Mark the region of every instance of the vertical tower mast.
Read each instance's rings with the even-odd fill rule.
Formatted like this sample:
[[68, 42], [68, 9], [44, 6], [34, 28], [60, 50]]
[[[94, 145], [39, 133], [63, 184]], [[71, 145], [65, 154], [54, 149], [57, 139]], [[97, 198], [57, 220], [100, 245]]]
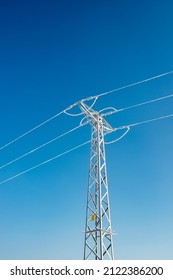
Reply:
[[84, 260], [91, 259], [99, 260], [106, 259], [114, 259], [112, 236], [111, 223], [110, 213], [109, 198], [107, 176], [106, 163], [105, 150], [104, 135], [109, 132], [113, 130], [111, 126], [105, 121], [99, 113], [89, 107], [84, 103], [82, 102], [78, 104], [80, 108], [89, 122], [91, 126], [90, 158], [89, 165], [88, 190], [87, 197], [86, 220], [85, 232], [84, 255]]

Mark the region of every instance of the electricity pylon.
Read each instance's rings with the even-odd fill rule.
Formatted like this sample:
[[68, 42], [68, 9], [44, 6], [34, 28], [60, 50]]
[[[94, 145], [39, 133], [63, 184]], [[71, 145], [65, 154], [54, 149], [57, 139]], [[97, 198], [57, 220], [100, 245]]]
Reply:
[[108, 186], [106, 165], [105, 146], [104, 139], [104, 135], [113, 131], [113, 129], [101, 115], [83, 102], [81, 102], [78, 104], [85, 117], [91, 126], [90, 158], [89, 165], [88, 190], [87, 198], [86, 221], [85, 232], [84, 255], [84, 260], [91, 259], [99, 260], [108, 259], [112, 260], [114, 257], [112, 237], [111, 221], [110, 212]]

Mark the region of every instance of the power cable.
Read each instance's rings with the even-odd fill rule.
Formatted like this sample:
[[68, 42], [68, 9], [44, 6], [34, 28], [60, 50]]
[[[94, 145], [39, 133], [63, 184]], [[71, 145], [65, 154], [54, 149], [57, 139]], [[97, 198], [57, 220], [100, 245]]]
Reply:
[[1, 147], [0, 146], [0, 150], [2, 150], [18, 140], [22, 138], [35, 130], [39, 128], [45, 124], [49, 122], [55, 118], [59, 116], [64, 113], [64, 110], [60, 112], [48, 119], [36, 126], [24, 133], [19, 136], [13, 140], [9, 142]]
[[[77, 146], [62, 153], [43, 162], [32, 167], [17, 174], [4, 180], [5, 181], [1, 181], [0, 184], [1, 185], [18, 177], [41, 166], [52, 161], [69, 153], [91, 142], [89, 141], [91, 140], [87, 141]], [[79, 126], [73, 129], [73, 130], [78, 128], [82, 125], [79, 125]], [[13, 162], [18, 160], [19, 158], [13, 161]], [[68, 132], [64, 134], [70, 133], [71, 132]], [[58, 137], [62, 137], [62, 135], [61, 135]], [[122, 129], [122, 128], [123, 127], [119, 128]], [[0, 167], [3, 168], [3, 166]], [[24, 154], [23, 157], [25, 156]], [[118, 127], [117, 129], [119, 129]], [[11, 164], [10, 162], [9, 164]]]
[[[120, 140], [129, 132], [130, 128], [129, 126], [126, 126], [122, 127], [117, 128], [119, 129], [126, 129], [126, 131], [122, 134], [124, 135], [122, 135], [118, 138], [112, 141], [106, 142], [105, 140], [105, 144], [107, 145], [112, 144], [119, 141]], [[115, 131], [117, 131], [117, 129], [114, 129], [112, 132]]]
[[132, 83], [118, 88], [113, 89], [109, 91], [103, 92], [103, 93], [88, 97], [80, 100], [71, 105], [67, 108], [64, 110], [66, 114], [73, 116], [77, 116], [80, 114], [71, 114], [67, 112], [73, 108], [73, 107], [77, 106], [82, 102], [88, 101], [94, 99], [94, 104], [91, 105], [93, 106], [95, 104], [99, 97], [101, 97], [118, 91], [132, 87], [136, 86], [137, 85], [145, 83], [168, 75], [173, 74], [173, 70], [172, 70], [168, 72], [167, 72], [154, 76], [151, 77], [146, 79], [141, 80], [137, 82]]
[[[144, 83], [148, 82], [152, 80], [160, 78], [168, 75], [173, 74], [173, 69], [172, 71], [166, 72], [152, 77], [136, 82], [120, 87], [106, 92], [93, 96], [91, 97], [93, 98], [97, 98], [95, 97], [99, 98], [99, 97], [107, 95], [112, 93], [115, 92], [128, 88]], [[84, 99], [87, 100], [87, 99], [88, 98]]]
[[148, 120], [136, 123], [134, 123], [126, 126], [128, 127], [132, 127], [147, 123], [159, 120], [171, 117], [173, 117], [173, 114], [169, 114], [171, 115], [162, 116], [162, 117], [155, 118]]
[[144, 102], [130, 106], [124, 108], [118, 109], [116, 109], [116, 110], [113, 108], [111, 108], [115, 110], [112, 111], [108, 112], [104, 114], [102, 114], [102, 116], [106, 116], [110, 115], [123, 111], [134, 108], [145, 105], [155, 102], [166, 99], [173, 97], [173, 94], [171, 94], [169, 95], [155, 99]]
[[[152, 80], [157, 79], [164, 76], [169, 75], [173, 73], [173, 69], [172, 71], [166, 72], [140, 81], [127, 85], [111, 90], [97, 95], [88, 97], [71, 105], [62, 111], [58, 113], [36, 126], [24, 133], [19, 136], [6, 144], [0, 147], [0, 150], [2, 150], [20, 139], [32, 132], [39, 128], [50, 121], [64, 113], [70, 115], [70, 114], [66, 112], [68, 111], [79, 104], [79, 103], [83, 101], [95, 99], [94, 104], [90, 105], [93, 106], [99, 97], [112, 93], [118, 91], [131, 87], [147, 82]], [[77, 113], [76, 115], [78, 115]], [[80, 114], [81, 116], [81, 113]]]
[[1, 185], [24, 174], [41, 166], [58, 158], [64, 156], [64, 155], [69, 153], [89, 143], [91, 141], [86, 141], [88, 142], [85, 142], [75, 147], [60, 154], [45, 161], [39, 164], [35, 165], [35, 166], [28, 169], [13, 176], [5, 180], [0, 182], [0, 186]]
[[15, 162], [23, 158], [36, 151], [55, 141], [61, 138], [74, 131], [78, 129], [82, 126], [86, 125], [86, 123], [84, 124], [82, 124], [62, 134], [47, 142], [37, 147], [22, 155], [7, 163], [1, 166], [0, 165], [0, 169], [2, 169], [9, 165], [10, 165]]
[[[5, 180], [0, 182], [0, 186], [1, 185], [24, 174], [41, 166], [56, 159], [77, 149], [89, 143], [91, 141], [87, 141], [75, 147], [60, 154], [41, 163], [24, 171], [17, 174]], [[126, 126], [122, 126], [118, 128], [116, 128], [111, 132], [118, 130], [118, 129], [122, 129], [127, 128], [127, 132], [126, 133], [129, 131], [129, 127], [132, 127], [147, 123], [159, 120], [166, 118], [173, 117], [173, 114], [169, 114], [171, 115], [168, 115], [152, 119], [136, 123], [131, 124]], [[119, 139], [120, 140], [122, 137], [119, 138]], [[112, 141], [115, 142], [116, 140]]]

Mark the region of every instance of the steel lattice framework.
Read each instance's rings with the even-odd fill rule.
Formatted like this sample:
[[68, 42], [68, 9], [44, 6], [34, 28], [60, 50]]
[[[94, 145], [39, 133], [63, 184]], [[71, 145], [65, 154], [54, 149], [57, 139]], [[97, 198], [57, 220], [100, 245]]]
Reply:
[[88, 107], [85, 103], [81, 102], [79, 106], [91, 126], [90, 158], [89, 165], [88, 189], [87, 198], [86, 221], [85, 231], [84, 254], [84, 260], [91, 259], [99, 260], [106, 259], [114, 259], [112, 236], [111, 223], [110, 212], [109, 199], [108, 186], [106, 165], [105, 146], [104, 139], [104, 135], [112, 131], [113, 129], [102, 117], [99, 113]]

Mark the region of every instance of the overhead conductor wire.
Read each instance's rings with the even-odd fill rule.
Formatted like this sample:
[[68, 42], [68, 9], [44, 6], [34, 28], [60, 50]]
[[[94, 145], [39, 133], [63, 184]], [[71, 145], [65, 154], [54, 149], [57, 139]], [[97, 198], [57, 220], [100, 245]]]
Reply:
[[[92, 98], [96, 98], [96, 97], [98, 98], [112, 93], [115, 92], [128, 88], [144, 83], [149, 82], [149, 81], [157, 79], [168, 75], [173, 74], [173, 69], [172, 71], [166, 72], [152, 77], [136, 82], [123, 86], [120, 87], [106, 92], [104, 92], [100, 94], [93, 96], [92, 97]], [[88, 98], [84, 99], [87, 100], [87, 99]]]
[[148, 120], [135, 123], [128, 125], [128, 127], [132, 127], [147, 123], [153, 122], [159, 120], [171, 117], [173, 117], [173, 114], [169, 114], [169, 115], [162, 116], [157, 118], [155, 118]]
[[[3, 146], [0, 149], [1, 150], [8, 146], [27, 135], [45, 124], [64, 113], [65, 113], [69, 114], [66, 112], [75, 106], [80, 104], [79, 103], [84, 101], [87, 100], [95, 99], [94, 103], [91, 106], [91, 108], [99, 97], [127, 88], [153, 80], [173, 73], [173, 71], [170, 71], [147, 79], [124, 86], [100, 94], [95, 96], [92, 96], [75, 103], [64, 110], [60, 112], [48, 119], [36, 126], [21, 135]], [[87, 141], [71, 149], [60, 154], [41, 163], [24, 171], [17, 174], [1, 182], [0, 181], [0, 185], [15, 178], [32, 170], [57, 158], [58, 158], [72, 151], [77, 149], [90, 142], [91, 141]], [[80, 125], [47, 142], [15, 159], [1, 166], [0, 169], [1, 169], [32, 153], [45, 146], [60, 138], [77, 129], [83, 125], [84, 124], [80, 124]], [[164, 99], [169, 98], [173, 96], [173, 94], [166, 96], [145, 102], [137, 104], [111, 112], [106, 113], [101, 115], [104, 116], [125, 110], [132, 108], [133, 108], [154, 102]], [[124, 135], [128, 132], [130, 127], [131, 127], [155, 121], [166, 118], [172, 117], [173, 115], [173, 114], [165, 116], [164, 116], [157, 118], [140, 122], [131, 124], [125, 127], [116, 128], [112, 132], [118, 129], [127, 128], [128, 130], [128, 131], [124, 133]], [[122, 138], [123, 136], [116, 140], [112, 141], [112, 143]]]
[[81, 124], [78, 126], [62, 134], [47, 142], [46, 142], [43, 144], [37, 147], [22, 155], [1, 166], [0, 165], [0, 169], [2, 169], [7, 166], [23, 158], [36, 151], [55, 141], [74, 131], [78, 129], [82, 126], [86, 125], [86, 122], [85, 124]]
[[[95, 99], [94, 103], [100, 97], [106, 95], [128, 88], [144, 83], [148, 82], [149, 81], [163, 77], [167, 75], [173, 74], [173, 70], [168, 72], [167, 72], [151, 77], [137, 82], [120, 87], [103, 93], [93, 96], [83, 99], [81, 100], [84, 101], [94, 99]], [[20, 139], [32, 132], [59, 116], [64, 113], [71, 115], [68, 113], [67, 113], [68, 111], [69, 110], [75, 106], [78, 105], [78, 102], [77, 102], [72, 105], [71, 105], [62, 111], [49, 118], [31, 129], [27, 131], [11, 141], [4, 145], [0, 147], [0, 150], [2, 150]], [[93, 104], [92, 105], [93, 107]]]
[[30, 168], [13, 176], [5, 180], [0, 182], [0, 185], [18, 177], [26, 173], [39, 167], [56, 159], [63, 156], [64, 155], [69, 153], [89, 143], [90, 141], [90, 140], [88, 141], [83, 143], [73, 148], [55, 156], [45, 161]]
[[[6, 180], [0, 182], [0, 186], [1, 185], [18, 177], [24, 174], [41, 166], [52, 161], [69, 153], [89, 143], [90, 141], [91, 140], [87, 141], [64, 152], [45, 161], [26, 170], [6, 179]], [[122, 126], [118, 128], [116, 128], [113, 130], [122, 129], [126, 127], [132, 127], [140, 125], [147, 123], [152, 122], [163, 119], [171, 117], [173, 117], [173, 114], [169, 114], [171, 115], [167, 115], [152, 119], [136, 123], [131, 124], [126, 126]]]
[[19, 136], [6, 144], [0, 147], [0, 151], [1, 150], [5, 148], [15, 142], [27, 135], [35, 130], [39, 128], [45, 124], [49, 122], [55, 118], [59, 116], [64, 113], [64, 110], [51, 117], [43, 122], [36, 126], [24, 133]]
[[173, 94], [171, 94], [166, 96], [165, 96], [155, 99], [150, 100], [145, 102], [140, 103], [130, 106], [123, 108], [117, 109], [113, 111], [108, 112], [104, 114], [102, 114], [102, 116], [106, 116], [110, 115], [123, 111], [134, 108], [145, 105], [156, 102], [166, 99], [173, 97]]

